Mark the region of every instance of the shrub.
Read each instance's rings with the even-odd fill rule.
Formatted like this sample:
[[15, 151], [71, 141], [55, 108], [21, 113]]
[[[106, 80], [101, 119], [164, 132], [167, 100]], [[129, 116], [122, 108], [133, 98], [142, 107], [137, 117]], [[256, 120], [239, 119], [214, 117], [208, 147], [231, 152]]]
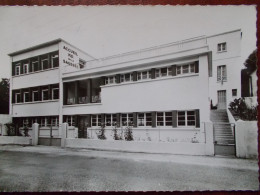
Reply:
[[130, 122], [126, 128], [124, 134], [125, 140], [128, 141], [133, 141], [134, 139], [133, 140], [132, 126], [132, 122]]
[[112, 129], [113, 133], [113, 136], [114, 140], [122, 140], [123, 138], [122, 137], [122, 133], [120, 136], [118, 133], [117, 124], [115, 121], [113, 124], [113, 131]]
[[10, 136], [15, 136], [16, 135], [15, 128], [15, 124], [11, 122], [5, 124], [7, 131], [7, 135]]
[[30, 135], [28, 133], [29, 129], [26, 124], [23, 128], [24, 132], [24, 136], [27, 137]]
[[97, 135], [98, 139], [105, 140], [106, 139], [105, 132], [105, 124], [103, 123], [101, 123], [101, 127], [99, 131], [98, 130]]
[[252, 106], [250, 109], [245, 102], [244, 98], [240, 98], [238, 99], [234, 99], [234, 101], [229, 104], [229, 106], [233, 114], [238, 117], [242, 120], [252, 121], [253, 120], [257, 120], [257, 107]]

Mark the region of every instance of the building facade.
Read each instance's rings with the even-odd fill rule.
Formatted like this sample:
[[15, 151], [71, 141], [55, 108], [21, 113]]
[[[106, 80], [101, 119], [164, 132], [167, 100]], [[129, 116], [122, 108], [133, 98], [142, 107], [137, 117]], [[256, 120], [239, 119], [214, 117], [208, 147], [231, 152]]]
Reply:
[[230, 101], [234, 98], [240, 97], [240, 58], [241, 30], [236, 30], [212, 36], [203, 36], [151, 48], [131, 52], [105, 58], [97, 59], [64, 41], [60, 39], [9, 54], [11, 58], [12, 76], [10, 84], [10, 113], [13, 117], [13, 121], [22, 125], [26, 124], [30, 126], [35, 122], [39, 123], [41, 128], [51, 127], [54, 131], [53, 136], [60, 138], [62, 134], [60, 124], [65, 121], [72, 127], [79, 127], [79, 137], [88, 137], [84, 133], [85, 128], [96, 130], [104, 123], [107, 129], [112, 129], [116, 125], [119, 129], [131, 125], [136, 130], [144, 131], [156, 135], [158, 130], [163, 131], [160, 139], [171, 141], [177, 141], [173, 137], [177, 137], [179, 141], [191, 141], [195, 136], [200, 142], [203, 138], [203, 124], [210, 120], [210, 104], [217, 105], [218, 109], [226, 109]]

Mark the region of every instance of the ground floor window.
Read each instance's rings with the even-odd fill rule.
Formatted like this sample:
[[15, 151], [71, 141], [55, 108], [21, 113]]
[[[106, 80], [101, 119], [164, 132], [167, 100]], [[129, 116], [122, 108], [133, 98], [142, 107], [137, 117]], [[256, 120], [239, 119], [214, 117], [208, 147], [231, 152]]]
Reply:
[[106, 126], [114, 126], [114, 125], [116, 122], [117, 121], [116, 114], [106, 114], [105, 117], [105, 122]]
[[91, 126], [101, 126], [101, 115], [91, 115]]
[[138, 120], [137, 122], [138, 126], [152, 126], [152, 120], [151, 113], [138, 113]]
[[196, 124], [196, 120], [195, 111], [178, 111], [178, 126], [195, 126]]
[[66, 116], [65, 121], [67, 124], [68, 122], [68, 126], [75, 126], [75, 116]]
[[157, 126], [172, 126], [172, 112], [157, 112]]
[[40, 121], [40, 127], [47, 127], [48, 123], [47, 117], [42, 117]]
[[54, 117], [51, 117], [51, 125], [54, 126], [59, 126], [59, 120], [58, 116]]
[[133, 124], [133, 114], [131, 113], [123, 113], [121, 116], [121, 122], [122, 126], [129, 126]]

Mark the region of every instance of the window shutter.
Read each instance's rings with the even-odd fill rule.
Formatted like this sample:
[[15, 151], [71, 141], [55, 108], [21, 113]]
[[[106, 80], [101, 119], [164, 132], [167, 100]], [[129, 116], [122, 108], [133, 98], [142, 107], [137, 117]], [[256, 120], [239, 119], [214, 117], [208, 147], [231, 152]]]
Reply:
[[155, 128], [156, 126], [156, 112], [152, 112], [152, 127]]
[[197, 109], [195, 110], [196, 122], [196, 127], [198, 127], [199, 129], [200, 125], [200, 114], [199, 109]]
[[152, 68], [151, 71], [151, 79], [155, 79], [155, 68]]
[[116, 77], [116, 83], [121, 83], [120, 76], [120, 74], [117, 74]]
[[137, 127], [137, 112], [134, 112], [133, 115], [133, 127]]
[[195, 73], [199, 73], [199, 61], [196, 61], [195, 64]]
[[116, 116], [117, 127], [120, 127], [120, 118], [121, 114], [119, 113], [117, 113]]
[[105, 114], [101, 114], [101, 125], [102, 123], [105, 124]]
[[177, 110], [173, 110], [175, 111], [172, 111], [172, 127], [177, 127]]
[[137, 81], [137, 72], [135, 70], [133, 73], [133, 81]]
[[176, 76], [176, 65], [172, 65], [172, 76]]

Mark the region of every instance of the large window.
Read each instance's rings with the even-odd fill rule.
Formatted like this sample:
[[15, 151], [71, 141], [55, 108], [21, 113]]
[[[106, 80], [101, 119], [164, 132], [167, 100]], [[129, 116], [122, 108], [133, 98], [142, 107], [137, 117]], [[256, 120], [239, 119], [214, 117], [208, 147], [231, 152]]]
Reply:
[[138, 72], [137, 75], [137, 80], [141, 80], [150, 79], [151, 77], [151, 71], [141, 71], [143, 72]]
[[133, 125], [133, 114], [131, 113], [125, 113], [121, 115], [121, 122], [122, 126], [128, 126]]
[[226, 65], [220, 65], [222, 66], [218, 66], [217, 69], [217, 81], [227, 81], [227, 76]]
[[101, 115], [91, 115], [91, 126], [101, 126]]
[[23, 67], [23, 73], [26, 74], [29, 72], [29, 64], [24, 64]]
[[67, 125], [69, 126], [75, 126], [75, 116], [66, 116], [64, 121], [69, 124]]
[[170, 67], [163, 67], [165, 68], [156, 69], [155, 73], [155, 77], [160, 77], [171, 76], [172, 74], [172, 68]]
[[217, 51], [220, 52], [227, 51], [227, 47], [226, 42], [222, 43], [219, 43], [217, 47]]
[[116, 114], [106, 114], [105, 117], [105, 122], [106, 126], [114, 126], [114, 125], [117, 121]]
[[34, 60], [33, 62], [32, 60], [32, 71], [34, 72], [39, 70], [39, 66], [38, 68], [39, 63], [38, 60]]
[[52, 99], [59, 99], [59, 88], [53, 88], [52, 91]]
[[48, 96], [48, 89], [44, 89], [43, 91], [42, 89], [42, 100], [48, 100], [49, 99]]
[[54, 53], [56, 54], [52, 54], [51, 57], [51, 63], [53, 68], [60, 66], [59, 65], [59, 60], [58, 53]]
[[196, 122], [195, 111], [178, 111], [178, 126], [195, 126], [196, 124]]
[[126, 82], [133, 81], [133, 75], [129, 73], [125, 74], [120, 75], [120, 81], [122, 82]]
[[138, 122], [137, 120], [138, 126], [152, 126], [152, 122], [151, 113], [138, 113]]
[[41, 117], [40, 124], [41, 127], [45, 127], [49, 124], [48, 123], [47, 117], [43, 117], [42, 119]]
[[177, 75], [183, 74], [194, 73], [195, 73], [195, 63], [190, 63], [192, 64], [179, 65], [177, 66], [176, 71]]
[[32, 100], [35, 101], [39, 101], [39, 92], [37, 91], [33, 91], [32, 94]]
[[17, 64], [15, 67], [15, 75], [20, 75], [20, 64]]
[[115, 76], [109, 76], [111, 77], [107, 77], [105, 80], [105, 84], [114, 84], [115, 82]]
[[172, 112], [157, 112], [157, 126], [172, 126]]
[[15, 103], [20, 103], [21, 101], [21, 94], [19, 93], [15, 93]]
[[29, 102], [29, 92], [24, 92], [24, 102]]

